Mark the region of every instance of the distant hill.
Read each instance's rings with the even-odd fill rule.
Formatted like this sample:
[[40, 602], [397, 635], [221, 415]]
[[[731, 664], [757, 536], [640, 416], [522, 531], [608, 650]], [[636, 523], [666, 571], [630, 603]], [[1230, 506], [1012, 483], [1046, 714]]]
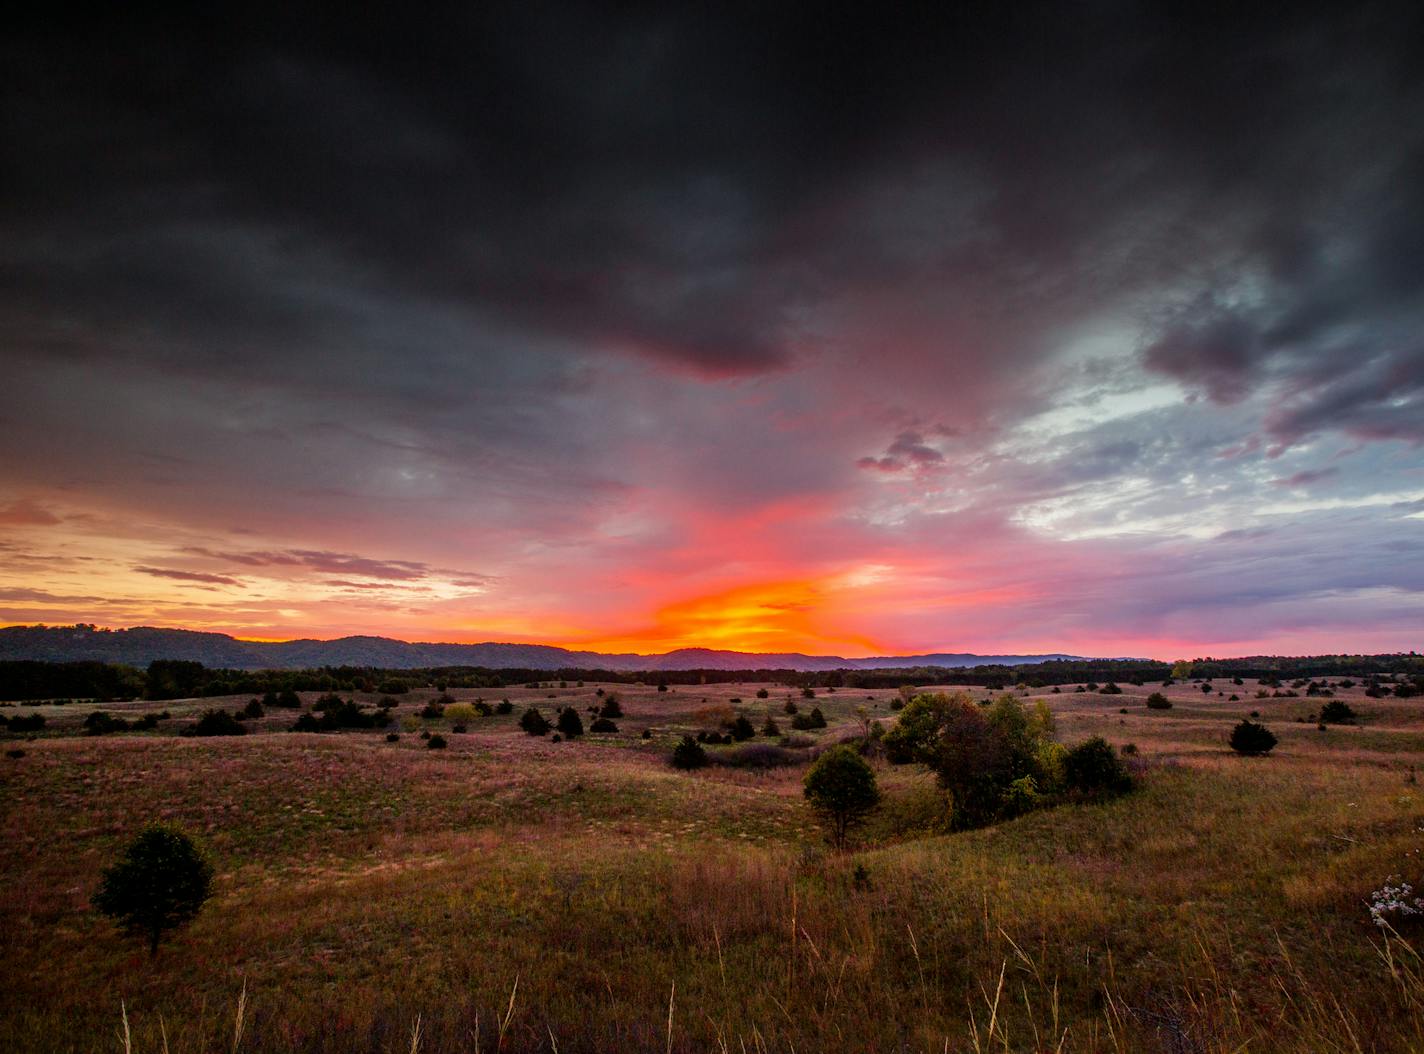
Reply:
[[1079, 657], [1060, 654], [1034, 655], [978, 655], [970, 653], [943, 653], [851, 659], [837, 656], [813, 656], [796, 653], [753, 653], [688, 647], [657, 655], [596, 653], [542, 645], [499, 643], [413, 643], [377, 636], [352, 636], [327, 641], [307, 639], [278, 642], [252, 642], [217, 633], [148, 627], [108, 630], [79, 626], [14, 626], [0, 629], [0, 660], [99, 661], [145, 666], [156, 658], [196, 661], [209, 668], [254, 669], [295, 669], [342, 665], [400, 669], [442, 666], [474, 666], [554, 670], [562, 668], [599, 668], [612, 670], [785, 669], [814, 672], [841, 669], [862, 670], [926, 666], [963, 667], [1000, 664], [1015, 665]]

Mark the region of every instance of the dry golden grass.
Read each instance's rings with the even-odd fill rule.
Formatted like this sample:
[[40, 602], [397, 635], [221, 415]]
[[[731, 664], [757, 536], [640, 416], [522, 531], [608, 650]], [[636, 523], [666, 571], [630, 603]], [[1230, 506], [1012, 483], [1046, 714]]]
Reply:
[[[1304, 719], [1318, 700], [1256, 698], [1222, 683], [1240, 702], [1175, 685], [1172, 711], [1147, 711], [1144, 687], [1115, 696], [1046, 693], [1066, 742], [1094, 733], [1137, 746], [1146, 773], [1142, 791], [1104, 806], [1064, 806], [983, 831], [943, 835], [944, 805], [930, 777], [911, 768], [880, 769], [887, 800], [852, 855], [828, 854], [799, 793], [800, 769], [672, 771], [663, 761], [674, 740], [738, 696], [755, 724], [787, 694], [755, 700], [756, 686], [621, 687], [620, 736], [556, 744], [518, 732], [523, 707], [593, 706], [595, 687], [452, 693], [460, 700], [511, 698], [513, 715], [474, 719], [467, 734], [451, 734], [448, 721], [419, 722], [451, 739], [447, 751], [429, 752], [414, 733], [388, 744], [382, 732], [289, 735], [293, 712], [272, 712], [245, 738], [191, 740], [160, 732], [89, 739], [77, 733], [88, 706], [49, 708], [52, 730], [0, 767], [0, 867], [7, 915], [0, 933], [0, 1050], [33, 1051], [857, 1051], [1404, 1051], [1424, 1049], [1420, 962], [1403, 939], [1387, 939], [1368, 923], [1363, 899], [1391, 872], [1418, 875], [1424, 802], [1410, 773], [1424, 738], [1424, 706], [1345, 693], [1363, 722], [1322, 732]], [[158, 817], [181, 823], [207, 843], [219, 872], [215, 901], [153, 961], [86, 907], [101, 868], [139, 825]], [[888, 722], [895, 693], [842, 690], [816, 698], [832, 727], [810, 738], [830, 740], [856, 727], [856, 706]], [[1269, 758], [1236, 758], [1223, 745], [1232, 722], [1255, 708], [1282, 739]], [[109, 708], [194, 714], [213, 700]], [[415, 714], [431, 691], [403, 698], [397, 717]]]

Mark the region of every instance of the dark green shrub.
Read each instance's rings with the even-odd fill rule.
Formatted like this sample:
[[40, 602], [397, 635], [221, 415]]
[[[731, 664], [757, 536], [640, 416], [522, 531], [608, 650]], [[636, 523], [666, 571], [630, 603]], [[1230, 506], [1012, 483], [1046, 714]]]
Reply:
[[815, 697], [815, 693], [813, 687], [804, 687], [801, 691], [802, 698], [811, 699]]
[[775, 737], [781, 734], [780, 727], [769, 711], [761, 730], [761, 734], [768, 737]]
[[82, 724], [86, 735], [101, 735], [130, 730], [131, 725], [129, 721], [121, 717], [116, 717], [102, 710], [97, 710], [90, 713]]
[[645, 740], [651, 739], [652, 735], [651, 730], [645, 728], [641, 734], [641, 738]]
[[487, 717], [492, 715], [493, 709], [490, 704], [483, 701], [477, 701], [474, 705], [474, 709], [478, 715]]
[[245, 719], [259, 719], [265, 716], [265, 710], [262, 704], [257, 698], [252, 698], [240, 713], [239, 717]]
[[443, 735], [437, 733], [430, 736], [426, 744], [428, 749], [443, 749], [447, 747], [447, 741]]
[[690, 770], [704, 767], [708, 762], [707, 754], [700, 744], [690, 736], [685, 736], [674, 749], [671, 758], [671, 764], [676, 768], [684, 770]]
[[299, 695], [293, 689], [284, 689], [276, 698], [275, 705], [280, 708], [291, 709], [300, 709], [302, 705]]
[[803, 714], [798, 714], [792, 717], [791, 726], [794, 730], [802, 731], [809, 730], [815, 727], [813, 722], [809, 715]]
[[1071, 748], [1064, 758], [1064, 783], [1069, 790], [1091, 796], [1103, 796], [1125, 793], [1133, 788], [1132, 777], [1116, 752], [1101, 736], [1094, 736]]
[[1118, 695], [1122, 694], [1122, 689], [1115, 682], [1109, 682], [1099, 689], [1099, 694], [1108, 695]]
[[583, 721], [577, 711], [572, 707], [566, 707], [559, 714], [557, 724], [558, 731], [567, 739], [575, 739], [584, 733]]
[[468, 730], [466, 725], [457, 723], [453, 725], [451, 730], [453, 733], [462, 734]]
[[589, 729], [590, 733], [605, 734], [614, 734], [618, 732], [618, 727], [615, 722], [605, 717], [598, 717], [590, 724]]
[[1269, 753], [1278, 742], [1277, 737], [1264, 726], [1249, 720], [1243, 720], [1236, 725], [1230, 735], [1229, 744], [1232, 750], [1239, 754], [1250, 756], [1260, 756]]
[[203, 712], [198, 721], [182, 730], [180, 735], [196, 737], [233, 736], [246, 734], [248, 730], [227, 711], [216, 709], [211, 709]]
[[783, 712], [788, 715], [794, 715], [798, 713], [799, 708], [793, 699], [788, 697], [783, 705]]
[[542, 736], [547, 734], [551, 727], [547, 720], [538, 709], [531, 707], [525, 711], [520, 720], [520, 727], [528, 734], [532, 736]]
[[1159, 692], [1154, 692], [1149, 695], [1146, 700], [1146, 704], [1147, 708], [1157, 710], [1164, 710], [1171, 709], [1173, 704], [1165, 695]]
[[768, 689], [762, 688], [756, 692], [756, 698], [761, 699], [767, 699], [769, 696]]
[[513, 706], [509, 699], [503, 698], [495, 708], [495, 712], [500, 715], [506, 715], [512, 713]]
[[599, 713], [601, 717], [612, 719], [619, 719], [625, 716], [620, 700], [616, 693], [610, 693], [604, 701]]
[[821, 815], [829, 825], [833, 842], [839, 849], [844, 847], [848, 828], [877, 805], [880, 798], [874, 772], [861, 755], [847, 746], [836, 746], [825, 752], [814, 762], [803, 781], [803, 793], [813, 809]]
[[753, 738], [756, 734], [755, 728], [744, 715], [738, 715], [730, 727], [730, 733], [733, 739], [739, 742]]
[[434, 700], [430, 700], [422, 709], [419, 713], [420, 718], [431, 720], [443, 718], [445, 706]]
[[9, 719], [7, 724], [9, 731], [16, 733], [38, 731], [44, 727], [45, 719], [43, 715], [37, 714], [15, 716]]
[[101, 913], [117, 922], [126, 933], [143, 937], [149, 942], [150, 955], [156, 955], [162, 935], [194, 918], [211, 895], [212, 867], [202, 852], [184, 832], [172, 826], [154, 825], [146, 828], [126, 847], [119, 861], [104, 871], [93, 905]]
[[385, 695], [400, 695], [408, 693], [409, 687], [405, 682], [397, 679], [389, 679], [380, 683], [377, 688], [378, 692]]
[[1343, 701], [1339, 700], [1332, 700], [1321, 707], [1319, 719], [1322, 723], [1340, 724], [1353, 722], [1357, 716], [1353, 708]]
[[386, 741], [392, 743], [397, 742], [401, 739], [399, 733], [391, 732], [386, 735]]

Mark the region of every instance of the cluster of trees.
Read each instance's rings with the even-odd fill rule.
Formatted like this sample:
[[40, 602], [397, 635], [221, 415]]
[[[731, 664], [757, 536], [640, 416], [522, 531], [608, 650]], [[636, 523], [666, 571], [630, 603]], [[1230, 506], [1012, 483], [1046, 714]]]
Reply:
[[985, 707], [966, 694], [925, 693], [913, 697], [882, 741], [888, 761], [899, 764], [918, 762], [932, 769], [952, 798], [952, 825], [956, 830], [981, 826], [1068, 798], [1106, 797], [1131, 790], [1134, 780], [1114, 749], [1099, 736], [1069, 747], [1054, 741], [1055, 723], [1050, 709], [1041, 700], [1030, 712], [1017, 698], [1006, 694]]

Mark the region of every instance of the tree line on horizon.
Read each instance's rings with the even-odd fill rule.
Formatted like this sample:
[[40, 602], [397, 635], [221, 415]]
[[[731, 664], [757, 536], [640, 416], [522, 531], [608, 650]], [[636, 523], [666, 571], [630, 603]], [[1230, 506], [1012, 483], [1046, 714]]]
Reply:
[[270, 691], [366, 691], [396, 694], [424, 686], [479, 689], [587, 681], [668, 686], [751, 682], [784, 684], [788, 689], [818, 688], [877, 689], [954, 684], [983, 687], [995, 691], [1018, 686], [1037, 688], [1096, 681], [1141, 684], [1169, 679], [1375, 677], [1406, 677], [1424, 684], [1424, 656], [1408, 655], [1281, 657], [1257, 656], [1235, 659], [1181, 660], [1174, 664], [1145, 660], [1056, 660], [1028, 664], [805, 672], [788, 669], [695, 669], [672, 671], [613, 671], [595, 668], [567, 668], [554, 671], [527, 668], [437, 667], [414, 669], [345, 666], [295, 670], [238, 670], [208, 667], [189, 660], [153, 660], [146, 668], [95, 661], [0, 660], [0, 701], [82, 698], [109, 701], [144, 698], [154, 700], [264, 693]]

